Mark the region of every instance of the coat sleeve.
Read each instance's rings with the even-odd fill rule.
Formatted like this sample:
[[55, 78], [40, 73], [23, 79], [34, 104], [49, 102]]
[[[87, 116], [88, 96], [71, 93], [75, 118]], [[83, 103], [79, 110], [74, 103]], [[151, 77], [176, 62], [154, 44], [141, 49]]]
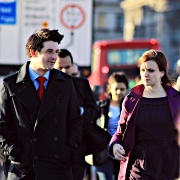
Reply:
[[82, 119], [80, 113], [80, 107], [75, 90], [74, 86], [71, 80], [70, 90], [71, 88], [70, 95], [68, 109], [68, 117], [67, 121], [68, 133], [68, 143], [74, 148], [78, 148], [82, 140]]
[[174, 119], [176, 120], [174, 120], [176, 128], [177, 128], [178, 133], [178, 137], [177, 141], [180, 148], [180, 108], [176, 114], [176, 115]]
[[10, 102], [10, 96], [8, 92], [8, 89], [4, 80], [0, 89], [0, 142], [1, 148], [4, 154], [5, 155], [9, 156], [9, 159], [15, 161], [16, 161], [17, 158], [19, 153], [20, 153], [20, 149], [15, 139], [14, 131], [13, 126], [13, 113], [11, 108], [12, 104]]
[[113, 152], [113, 145], [115, 144], [119, 144], [123, 145], [123, 138], [127, 128], [128, 123], [127, 118], [128, 120], [128, 114], [129, 114], [127, 110], [126, 109], [127, 97], [126, 97], [123, 102], [122, 107], [120, 118], [118, 122], [118, 126], [116, 131], [114, 135], [113, 135], [109, 144], [109, 153], [111, 157], [114, 157]]
[[96, 102], [95, 97], [90, 87], [89, 82], [88, 80], [83, 81], [85, 82], [84, 85], [85, 85], [84, 92], [85, 95], [84, 100], [84, 112], [82, 116], [83, 117], [83, 121], [88, 122], [95, 122], [98, 118], [99, 116], [100, 118], [100, 110], [97, 105]]

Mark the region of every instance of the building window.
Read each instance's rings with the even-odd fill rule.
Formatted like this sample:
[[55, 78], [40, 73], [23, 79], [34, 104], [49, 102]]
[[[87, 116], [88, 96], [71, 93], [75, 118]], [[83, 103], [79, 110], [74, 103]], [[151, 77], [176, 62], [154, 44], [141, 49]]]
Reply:
[[106, 14], [102, 13], [98, 15], [98, 29], [101, 29], [105, 28], [105, 15]]
[[124, 24], [124, 17], [123, 13], [119, 14], [118, 13], [116, 20], [116, 27], [117, 31], [123, 32]]

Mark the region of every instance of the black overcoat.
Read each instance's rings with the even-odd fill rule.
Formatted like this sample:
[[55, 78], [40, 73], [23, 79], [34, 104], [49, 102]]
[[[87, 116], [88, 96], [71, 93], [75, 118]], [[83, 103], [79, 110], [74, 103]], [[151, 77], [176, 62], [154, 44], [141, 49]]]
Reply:
[[[84, 160], [84, 156], [88, 154], [90, 154], [95, 151], [94, 150], [91, 152], [90, 144], [92, 144], [93, 139], [87, 139], [86, 132], [87, 129], [90, 123], [96, 123], [96, 121], [100, 116], [100, 110], [97, 105], [95, 97], [87, 79], [80, 77], [72, 77], [73, 81], [77, 95], [79, 102], [80, 106], [83, 107], [84, 112], [83, 113], [82, 117], [83, 121], [83, 136], [81, 145], [79, 149], [79, 152], [83, 158], [83, 162]], [[95, 147], [92, 148], [95, 149]]]
[[64, 73], [54, 69], [50, 71], [50, 77], [42, 103], [40, 103], [37, 92], [32, 81], [30, 80], [28, 68], [29, 61], [16, 73], [5, 78], [4, 78], [0, 92], [0, 139], [1, 147], [5, 155], [10, 160], [21, 164], [22, 165], [33, 164], [35, 175], [37, 180], [60, 180], [67, 177], [62, 175], [73, 159], [74, 153], [81, 141], [82, 135], [82, 121], [80, 115], [79, 105], [72, 81], [71, 77]]

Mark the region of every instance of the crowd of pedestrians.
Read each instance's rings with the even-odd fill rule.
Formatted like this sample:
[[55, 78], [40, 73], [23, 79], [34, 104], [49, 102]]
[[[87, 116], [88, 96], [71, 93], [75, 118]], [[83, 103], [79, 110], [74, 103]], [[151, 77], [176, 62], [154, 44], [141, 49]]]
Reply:
[[[162, 52], [155, 50], [146, 51], [139, 59], [137, 65], [141, 71], [136, 86], [130, 89], [127, 76], [122, 72], [115, 72], [110, 75], [107, 82], [106, 100], [99, 100], [91, 88], [88, 80], [82, 77], [70, 51], [66, 49], [60, 49], [59, 46], [64, 37], [56, 30], [50, 30], [45, 28], [39, 30], [30, 36], [26, 44], [26, 53], [30, 60], [22, 66], [19, 71], [4, 78], [0, 91], [0, 180], [16, 180], [20, 179], [29, 180], [122, 180], [130, 179], [161, 180], [173, 180], [179, 177], [180, 169], [179, 165], [180, 151], [180, 95], [177, 84], [172, 80], [168, 74], [168, 63], [166, 57]], [[86, 156], [94, 153], [95, 148], [101, 154], [97, 146], [90, 150], [88, 145], [93, 144], [93, 139], [86, 139], [87, 129], [92, 123], [98, 125], [111, 136], [111, 140], [105, 145], [106, 152], [103, 148], [104, 161], [94, 166], [95, 170], [95, 178], [91, 173], [91, 168], [85, 160]]]

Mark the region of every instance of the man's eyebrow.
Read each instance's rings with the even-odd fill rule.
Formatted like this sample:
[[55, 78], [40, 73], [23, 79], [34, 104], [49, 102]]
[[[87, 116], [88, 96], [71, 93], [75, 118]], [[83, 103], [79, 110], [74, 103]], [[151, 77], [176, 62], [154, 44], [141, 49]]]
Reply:
[[[48, 47], [47, 51], [55, 51], [53, 50], [55, 49], [49, 48]], [[57, 52], [58, 54], [59, 50], [60, 49], [56, 49], [55, 52]]]
[[49, 48], [45, 50], [48, 52], [52, 51], [51, 52], [54, 50]]

